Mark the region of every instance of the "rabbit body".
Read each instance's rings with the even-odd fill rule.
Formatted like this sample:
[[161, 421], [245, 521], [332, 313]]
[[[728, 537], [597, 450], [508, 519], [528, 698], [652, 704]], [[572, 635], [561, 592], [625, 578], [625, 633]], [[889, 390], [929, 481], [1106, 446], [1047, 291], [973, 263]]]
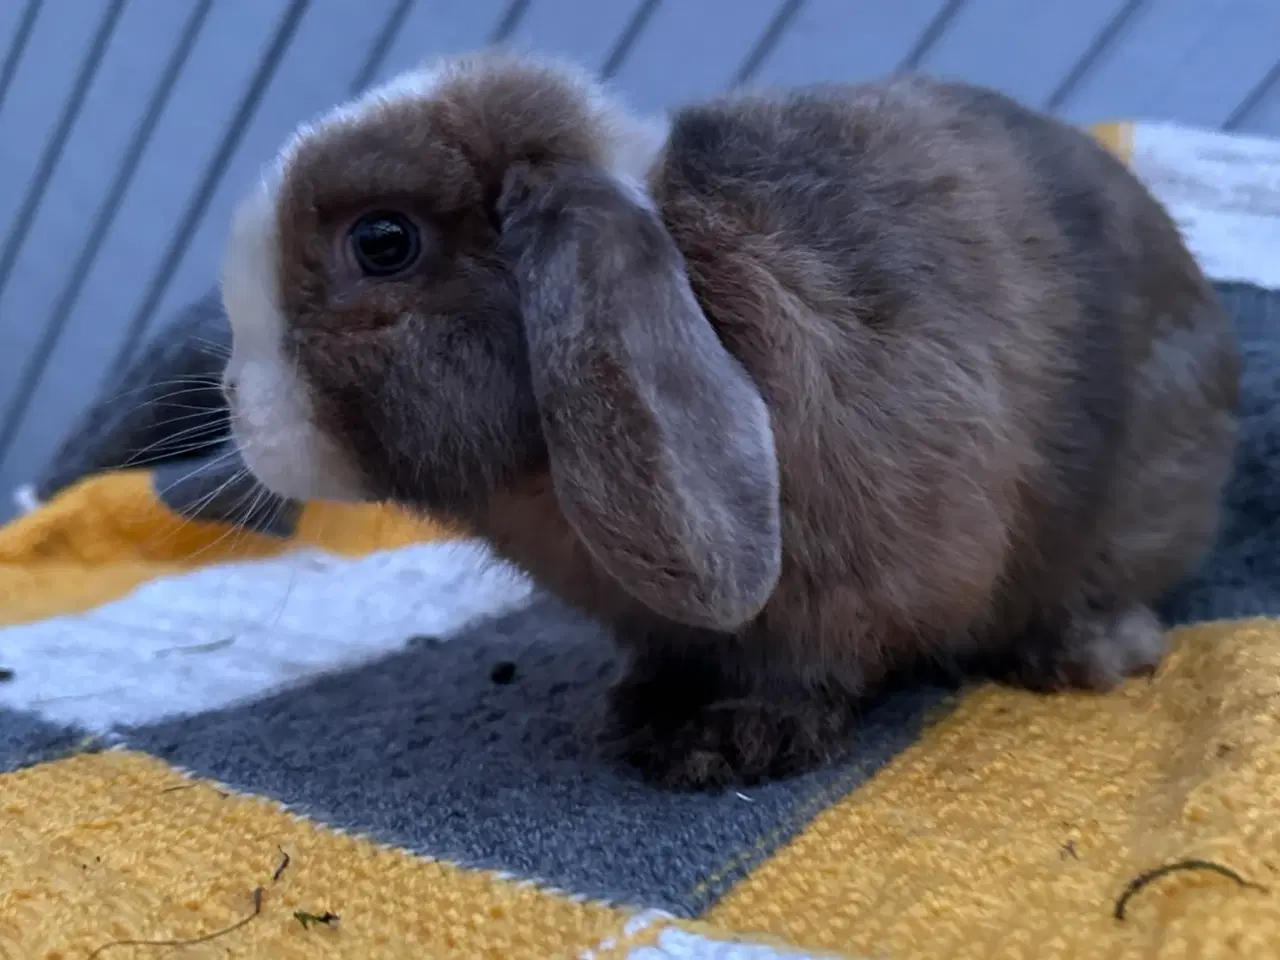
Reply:
[[[1161, 662], [1165, 640], [1151, 604], [1201, 559], [1218, 531], [1218, 501], [1234, 456], [1239, 356], [1231, 325], [1168, 215], [1126, 167], [1086, 135], [989, 90], [918, 77], [726, 97], [674, 110], [666, 130], [652, 137], [585, 81], [529, 61], [479, 58], [343, 113], [298, 138], [282, 156], [278, 176], [242, 212], [224, 283], [237, 344], [229, 371], [243, 448], [281, 448], [283, 432], [245, 425], [285, 394], [309, 432], [304, 451], [259, 455], [255, 471], [283, 494], [306, 494], [320, 475], [353, 497], [396, 500], [459, 521], [550, 590], [615, 629], [627, 666], [611, 693], [607, 743], [653, 778], [674, 787], [701, 787], [786, 775], [821, 763], [843, 747], [856, 705], [898, 672], [927, 664], [985, 669], [1035, 689], [1106, 689]], [[408, 210], [428, 251], [400, 274], [373, 277], [344, 251], [352, 220], [380, 208]], [[249, 249], [273, 251], [278, 273], [253, 281]], [[276, 391], [244, 386], [272, 368]], [[297, 379], [282, 375], [284, 355], [297, 357]]]

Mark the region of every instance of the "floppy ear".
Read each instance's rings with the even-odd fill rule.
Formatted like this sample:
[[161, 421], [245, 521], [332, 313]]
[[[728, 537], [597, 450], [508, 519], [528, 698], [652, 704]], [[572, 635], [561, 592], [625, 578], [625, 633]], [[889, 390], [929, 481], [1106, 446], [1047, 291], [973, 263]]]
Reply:
[[765, 402], [740, 364], [723, 347], [693, 295], [680, 253], [644, 194], [601, 171], [562, 168], [543, 174], [521, 169], [509, 175], [498, 207], [504, 244], [518, 283], [533, 385], [549, 454], [551, 479], [562, 511], [598, 564], [638, 601], [670, 620], [717, 630], [733, 630], [758, 614], [777, 584], [781, 565], [779, 478], [773, 434]]

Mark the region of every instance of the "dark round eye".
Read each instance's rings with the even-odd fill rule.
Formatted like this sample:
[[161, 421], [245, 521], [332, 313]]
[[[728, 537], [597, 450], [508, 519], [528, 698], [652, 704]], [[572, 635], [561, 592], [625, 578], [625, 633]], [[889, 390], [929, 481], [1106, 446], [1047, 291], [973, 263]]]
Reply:
[[405, 215], [392, 211], [377, 211], [366, 215], [357, 220], [350, 230], [349, 241], [356, 264], [367, 277], [385, 277], [404, 271], [416, 262], [421, 253], [421, 238], [416, 225]]

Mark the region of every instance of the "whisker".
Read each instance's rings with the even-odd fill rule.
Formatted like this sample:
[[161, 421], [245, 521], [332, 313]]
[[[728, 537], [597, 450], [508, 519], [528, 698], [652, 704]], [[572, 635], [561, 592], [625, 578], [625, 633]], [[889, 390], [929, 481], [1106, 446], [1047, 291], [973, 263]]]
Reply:
[[108, 398], [111, 402], [125, 400], [133, 396], [159, 388], [166, 387], [184, 388], [155, 398], [151, 398], [152, 402], [185, 393], [211, 391], [221, 389], [221, 377], [200, 377], [192, 376], [168, 381], [154, 382], [116, 392]]
[[[298, 564], [290, 564], [289, 580], [278, 607], [274, 615], [270, 620], [272, 627], [278, 627], [286, 612], [298, 580]], [[271, 526], [275, 525], [289, 505], [289, 501], [283, 498], [278, 498], [276, 503], [272, 510], [268, 521]], [[288, 552], [296, 552], [296, 549], [292, 549]]]
[[151, 442], [134, 452], [134, 456], [149, 453], [155, 449], [166, 445], [179, 443], [205, 433], [214, 433], [224, 440], [227, 435], [225, 422], [215, 422], [211, 424], [205, 421], [205, 424], [192, 424]]
[[202, 452], [215, 450], [227, 442], [221, 434], [209, 438], [195, 440], [169, 448], [160, 450], [149, 455], [136, 455], [109, 469], [130, 470], [151, 467], [198, 454]]
[[184, 405], [172, 404], [173, 408], [187, 410], [191, 412], [166, 417], [158, 422], [163, 425], [183, 422], [201, 417], [205, 418], [218, 417], [222, 423], [230, 419], [229, 411], [221, 411], [215, 408], [204, 407], [188, 404]]
[[[201, 512], [230, 486], [244, 477], [249, 472], [241, 466], [216, 487], [193, 502], [175, 510], [182, 522], [167, 535], [170, 539], [189, 527], [198, 520]], [[189, 480], [201, 471], [215, 467], [238, 452], [232, 450], [206, 464], [199, 466], [166, 486], [160, 491], [162, 497], [176, 487]], [[152, 545], [156, 547], [163, 546], [167, 540], [152, 541]]]
[[[165, 487], [162, 492], [168, 492], [180, 485], [190, 480], [202, 471], [208, 470], [219, 465], [236, 456], [240, 452], [234, 448], [227, 451], [210, 461], [197, 465], [191, 470]], [[241, 468], [240, 472], [245, 469]]]
[[[155, 400], [139, 404], [133, 408], [135, 412], [147, 410], [153, 407], [163, 406], [166, 410], [189, 411], [194, 415], [202, 415], [209, 416], [221, 413], [227, 415], [225, 404], [219, 404], [215, 406], [190, 403], [182, 403], [164, 400]], [[179, 419], [188, 415], [182, 414], [171, 419]], [[170, 418], [166, 417], [162, 422], [167, 422]]]
[[231, 345], [223, 341], [218, 341], [199, 335], [193, 335], [189, 337], [187, 342], [206, 348], [208, 355], [225, 357], [229, 359], [231, 352]]
[[[249, 532], [244, 524], [235, 520], [238, 516], [249, 516], [250, 511], [244, 511], [243, 506], [246, 501], [256, 502], [257, 497], [262, 495], [263, 489], [259, 486], [248, 491], [242, 492], [239, 498], [227, 513], [233, 520], [225, 524], [226, 528], [218, 537], [188, 555], [188, 560], [194, 560], [231, 540], [231, 547], [236, 546]], [[248, 471], [242, 470], [232, 479], [237, 482], [248, 477]]]

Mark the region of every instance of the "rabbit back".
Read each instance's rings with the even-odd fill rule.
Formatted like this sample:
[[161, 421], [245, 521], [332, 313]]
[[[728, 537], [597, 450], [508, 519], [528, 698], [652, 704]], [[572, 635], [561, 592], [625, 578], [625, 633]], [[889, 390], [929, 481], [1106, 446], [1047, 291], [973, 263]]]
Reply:
[[649, 184], [665, 223], [685, 257], [695, 294], [722, 341], [753, 376], [773, 416], [782, 481], [783, 573], [772, 601], [747, 634], [758, 636], [762, 657], [842, 665], [854, 686], [923, 655], [947, 660], [1017, 642], [1041, 623], [1064, 619], [1081, 602], [1149, 602], [1194, 563], [1211, 538], [1234, 437], [1235, 347], [1227, 322], [1170, 218], [1127, 169], [1085, 134], [982, 88], [910, 77], [879, 83], [725, 99], [679, 110]]

